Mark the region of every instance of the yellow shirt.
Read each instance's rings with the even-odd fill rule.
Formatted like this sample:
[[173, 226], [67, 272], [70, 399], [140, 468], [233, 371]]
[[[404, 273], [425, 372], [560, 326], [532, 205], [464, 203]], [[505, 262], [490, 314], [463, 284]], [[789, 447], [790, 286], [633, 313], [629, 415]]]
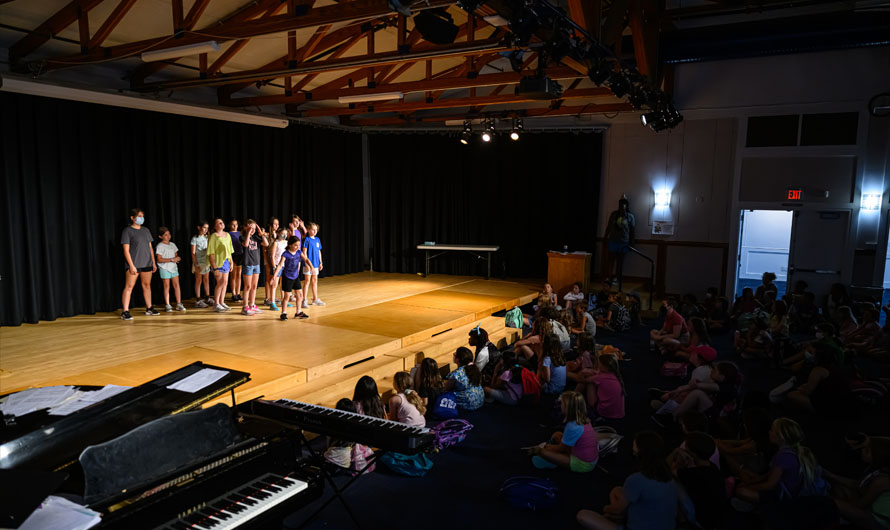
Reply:
[[224, 236], [221, 238], [215, 233], [212, 234], [209, 239], [207, 249], [208, 262], [211, 254], [214, 258], [216, 268], [221, 268], [226, 259], [230, 260], [233, 253], [233, 249], [231, 236], [227, 233], [224, 232]]

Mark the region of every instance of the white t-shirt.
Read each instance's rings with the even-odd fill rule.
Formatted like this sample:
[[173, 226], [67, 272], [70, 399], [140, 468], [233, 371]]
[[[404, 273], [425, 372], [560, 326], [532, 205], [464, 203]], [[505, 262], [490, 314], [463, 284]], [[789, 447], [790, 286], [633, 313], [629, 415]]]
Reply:
[[585, 297], [584, 293], [573, 294], [575, 293], [571, 292], [570, 292], [565, 295], [564, 296], [564, 300], [567, 301], [580, 301], [578, 300], [584, 301]]
[[480, 350], [475, 359], [474, 363], [480, 371], [483, 370], [488, 363], [490, 357], [488, 349], [488, 346], [486, 346]]
[[698, 383], [707, 382], [711, 382], [711, 374], [712, 368], [708, 365], [702, 365], [695, 368], [692, 372], [690, 380]]
[[208, 237], [203, 235], [199, 236], [195, 235], [191, 240], [190, 244], [195, 246], [195, 257], [199, 265], [209, 265], [207, 255]]
[[[159, 242], [156, 247], [156, 255], [166, 259], [170, 259], [175, 258], [178, 251], [178, 248], [174, 242], [167, 243]], [[178, 264], [173, 262], [159, 262], [157, 266], [161, 269], [171, 273], [176, 273], [178, 270]]]
[[275, 242], [275, 245], [273, 251], [273, 260], [272, 258], [273, 269], [277, 266], [280, 261], [283, 254], [287, 247], [287, 240], [280, 240]]

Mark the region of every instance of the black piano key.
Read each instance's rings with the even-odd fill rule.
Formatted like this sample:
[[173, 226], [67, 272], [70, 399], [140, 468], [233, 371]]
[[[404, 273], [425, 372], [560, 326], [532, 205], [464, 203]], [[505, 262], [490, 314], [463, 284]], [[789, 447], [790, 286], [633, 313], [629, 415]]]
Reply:
[[169, 526], [175, 530], [188, 530], [192, 527], [190, 525], [185, 523], [181, 521], [175, 521]]
[[259, 481], [255, 487], [262, 487], [262, 489], [275, 493], [281, 492], [281, 488], [270, 482], [266, 481]]

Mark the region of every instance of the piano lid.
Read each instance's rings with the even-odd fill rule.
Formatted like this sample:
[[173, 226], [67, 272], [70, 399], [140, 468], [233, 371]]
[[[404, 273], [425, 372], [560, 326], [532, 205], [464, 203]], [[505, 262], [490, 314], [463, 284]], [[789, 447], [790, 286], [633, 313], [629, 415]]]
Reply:
[[[18, 418], [24, 428], [0, 434], [0, 469], [22, 469], [51, 471], [65, 468], [75, 462], [84, 448], [116, 437], [157, 418], [197, 408], [209, 401], [250, 380], [249, 373], [196, 362], [63, 417], [48, 416], [43, 410]], [[191, 376], [206, 368], [228, 371], [225, 376], [194, 393], [166, 388]]]

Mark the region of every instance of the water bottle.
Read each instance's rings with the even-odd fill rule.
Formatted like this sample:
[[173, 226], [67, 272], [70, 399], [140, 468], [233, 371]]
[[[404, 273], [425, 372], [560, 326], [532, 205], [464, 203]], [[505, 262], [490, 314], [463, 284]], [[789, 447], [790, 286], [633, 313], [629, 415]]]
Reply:
[[568, 253], [568, 246], [564, 244], [563, 249], [563, 253]]

